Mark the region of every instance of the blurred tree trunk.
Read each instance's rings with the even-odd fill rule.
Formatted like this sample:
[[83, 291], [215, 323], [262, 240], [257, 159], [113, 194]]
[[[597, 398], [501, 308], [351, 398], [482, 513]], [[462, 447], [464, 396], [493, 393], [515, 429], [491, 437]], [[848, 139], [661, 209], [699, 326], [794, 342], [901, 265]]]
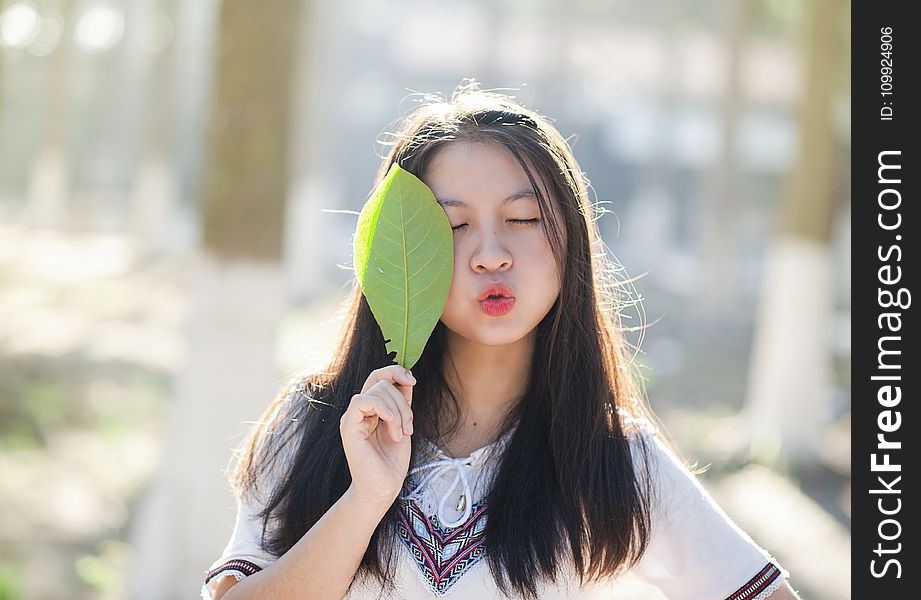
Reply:
[[280, 259], [287, 179], [287, 161], [290, 85], [296, 40], [294, 27], [301, 8], [300, 0], [284, 0], [256, 8], [252, 3], [231, 0], [224, 3], [221, 18], [218, 70], [209, 124], [202, 196], [203, 206], [203, 244], [210, 252], [224, 260], [248, 259], [276, 262]]
[[698, 291], [702, 299], [701, 305], [708, 308], [713, 316], [724, 315], [726, 310], [734, 306], [739, 293], [732, 284], [732, 275], [737, 245], [737, 231], [730, 225], [737, 222], [739, 212], [747, 203], [742, 189], [738, 184], [740, 166], [738, 158], [739, 148], [737, 144], [739, 117], [743, 107], [742, 68], [746, 40], [750, 26], [752, 14], [752, 0], [730, 0], [725, 3], [729, 21], [728, 28], [726, 90], [721, 96], [722, 104], [720, 115], [720, 153], [711, 176], [709, 192], [705, 193], [702, 226], [701, 249], [705, 276], [701, 278], [702, 288]]
[[[651, 153], [640, 162], [635, 195], [628, 205], [625, 222], [634, 224], [623, 231], [623, 242], [630, 247], [642, 249], [641, 255], [632, 257], [647, 265], [660, 265], [671, 261], [673, 256], [687, 252], [682, 246], [687, 240], [683, 232], [681, 215], [691, 211], [685, 209], [686, 198], [681, 197], [678, 181], [678, 168], [672, 146], [680, 101], [678, 88], [681, 46], [677, 38], [677, 13], [661, 3], [649, 17], [657, 23], [664, 57], [661, 87], [650, 95], [649, 102], [655, 124], [650, 134]], [[619, 226], [613, 236], [621, 235]]]
[[71, 180], [71, 158], [69, 145], [70, 120], [72, 109], [72, 76], [76, 71], [77, 56], [73, 35], [75, 20], [75, 1], [63, 0], [59, 5], [63, 27], [60, 40], [56, 48], [39, 63], [45, 71], [46, 92], [43, 96], [45, 103], [42, 122], [42, 135], [35, 158], [31, 164], [28, 183], [26, 216], [29, 222], [40, 227], [58, 227], [71, 225], [69, 200]]
[[242, 0], [226, 0], [220, 6], [214, 90], [207, 134], [202, 193], [203, 253], [190, 264], [191, 298], [189, 353], [185, 369], [177, 378], [160, 469], [142, 509], [137, 534], [133, 598], [187, 598], [197, 593], [207, 567], [219, 557], [233, 529], [235, 506], [224, 471], [229, 465], [233, 450], [274, 395], [280, 383], [274, 358], [275, 330], [286, 305], [281, 253], [288, 175], [288, 132], [293, 67], [302, 15], [302, 2], [291, 0], [256, 5]]
[[836, 78], [844, 61], [843, 29], [846, 6], [842, 0], [817, 0], [812, 6], [807, 35], [805, 86], [799, 117], [799, 150], [779, 212], [776, 236], [768, 250], [751, 364], [746, 408], [754, 435], [752, 451], [756, 458], [767, 461], [776, 459], [808, 466], [818, 461], [824, 427], [831, 419], [831, 378], [830, 323], [833, 309], [829, 243], [836, 206], [836, 197], [847, 192], [834, 188], [836, 140], [832, 119], [832, 110], [838, 82]]
[[[144, 112], [143, 135], [144, 143], [133, 189], [130, 224], [140, 256], [155, 255], [167, 246], [169, 229], [180, 196], [179, 165], [174, 150], [176, 141], [177, 115], [177, 67], [179, 63], [178, 46], [174, 37], [166, 46], [152, 55], [149, 49], [141, 49], [146, 59], [153, 62], [145, 65], [147, 73], [146, 89], [147, 103]], [[168, 18], [174, 23], [178, 11], [177, 0], [143, 0], [134, 6], [138, 19], [159, 19]]]
[[[324, 25], [310, 28], [309, 34], [301, 36], [297, 54], [305, 59], [300, 61], [293, 79], [292, 101], [295, 105], [289, 129], [291, 138], [289, 164], [296, 165], [291, 174], [285, 223], [285, 266], [289, 297], [296, 302], [311, 302], [321, 296], [328, 287], [332, 273], [338, 278], [339, 270], [336, 266], [339, 255], [337, 246], [329, 244], [330, 239], [348, 240], [354, 222], [343, 219], [333, 222], [323, 215], [323, 209], [346, 209], [344, 183], [336, 167], [339, 163], [337, 145], [349, 143], [336, 135], [342, 125], [328, 116], [341, 99], [328, 91], [337, 86], [336, 80], [344, 77], [336, 41], [341, 36], [336, 20], [346, 18], [336, 3], [311, 3], [306, 6], [306, 22]], [[322, 86], [314, 85], [315, 81], [324, 82]]]

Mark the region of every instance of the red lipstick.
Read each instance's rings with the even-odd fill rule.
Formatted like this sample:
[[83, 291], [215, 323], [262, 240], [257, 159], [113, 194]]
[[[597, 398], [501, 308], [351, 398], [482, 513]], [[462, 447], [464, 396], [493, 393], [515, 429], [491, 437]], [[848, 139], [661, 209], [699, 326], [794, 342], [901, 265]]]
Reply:
[[490, 316], [501, 316], [508, 313], [514, 305], [515, 301], [514, 293], [505, 285], [501, 283], [494, 283], [486, 286], [479, 296], [478, 301], [483, 311]]

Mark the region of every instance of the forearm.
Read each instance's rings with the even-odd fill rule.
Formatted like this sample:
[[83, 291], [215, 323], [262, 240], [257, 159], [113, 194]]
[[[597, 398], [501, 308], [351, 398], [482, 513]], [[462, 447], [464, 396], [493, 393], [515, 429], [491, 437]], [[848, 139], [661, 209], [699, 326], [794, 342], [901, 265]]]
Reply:
[[350, 488], [296, 544], [276, 561], [263, 570], [240, 581], [229, 590], [223, 600], [241, 600], [260, 598], [311, 600], [340, 600], [344, 596], [366, 550], [373, 533], [388, 507], [372, 505], [359, 499]]

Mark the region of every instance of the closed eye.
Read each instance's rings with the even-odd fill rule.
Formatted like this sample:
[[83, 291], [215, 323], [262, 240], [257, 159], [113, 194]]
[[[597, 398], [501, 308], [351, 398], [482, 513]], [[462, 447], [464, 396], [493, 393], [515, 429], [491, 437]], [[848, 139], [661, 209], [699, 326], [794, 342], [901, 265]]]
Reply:
[[[532, 225], [541, 221], [541, 218], [535, 218], [531, 219], [511, 219], [507, 222], [514, 223], [520, 225], [528, 226]], [[461, 230], [469, 225], [465, 223], [456, 226], [452, 226], [452, 230], [457, 231]]]

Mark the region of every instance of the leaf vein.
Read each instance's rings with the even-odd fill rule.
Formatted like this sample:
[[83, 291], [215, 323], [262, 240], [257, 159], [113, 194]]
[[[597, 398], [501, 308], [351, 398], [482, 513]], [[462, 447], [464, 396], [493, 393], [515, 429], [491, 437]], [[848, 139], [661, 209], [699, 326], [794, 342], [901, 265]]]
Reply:
[[[408, 260], [409, 256], [406, 250], [405, 228], [401, 226], [400, 230], [402, 237], [403, 244], [402, 244], [404, 264], [404, 269], [403, 273], [404, 279], [404, 315], [402, 349], [400, 357], [403, 361], [404, 367], [406, 362], [406, 348], [408, 341], [408, 327], [409, 317], [408, 306], [409, 302], [408, 293]], [[401, 186], [400, 193], [400, 209], [401, 221], [405, 223], [403, 217], [404, 199], [403, 190]]]
[[416, 269], [414, 273], [410, 278], [418, 276], [438, 255], [438, 252], [434, 252], [429, 258], [426, 263]]
[[400, 269], [401, 267], [385, 258], [382, 253], [377, 253], [377, 257], [384, 262], [390, 266], [394, 267], [396, 269]]
[[421, 289], [414, 294], [408, 299], [411, 301], [416, 297], [425, 292], [430, 288], [436, 283], [437, 283], [437, 279], [432, 279], [426, 286]]
[[410, 255], [416, 252], [425, 242], [430, 236], [434, 228], [429, 228], [426, 233], [422, 240], [410, 251]]

